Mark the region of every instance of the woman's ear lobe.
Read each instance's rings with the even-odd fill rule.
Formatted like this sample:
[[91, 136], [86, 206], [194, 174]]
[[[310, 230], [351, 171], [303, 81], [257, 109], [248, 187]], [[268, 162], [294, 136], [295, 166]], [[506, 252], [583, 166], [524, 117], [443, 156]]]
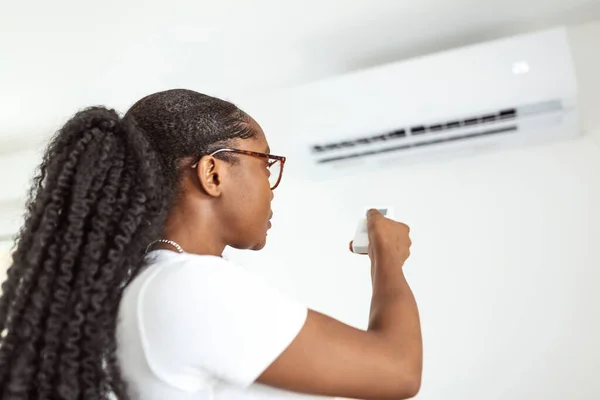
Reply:
[[211, 156], [205, 156], [200, 161], [196, 170], [200, 184], [205, 193], [212, 197], [216, 197], [220, 196], [222, 187], [221, 185], [222, 181], [223, 168], [215, 158]]

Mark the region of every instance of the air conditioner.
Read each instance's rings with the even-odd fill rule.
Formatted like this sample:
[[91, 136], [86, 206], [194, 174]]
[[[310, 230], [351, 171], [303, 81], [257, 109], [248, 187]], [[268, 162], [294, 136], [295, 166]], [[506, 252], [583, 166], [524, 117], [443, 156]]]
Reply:
[[556, 29], [518, 36], [390, 64], [282, 91], [255, 101], [249, 108], [277, 144], [277, 149], [302, 158], [325, 176], [327, 172], [355, 167], [377, 167], [383, 164], [420, 161], [460, 154], [478, 153], [483, 149], [505, 148], [572, 137], [580, 134], [577, 101], [577, 82], [566, 28]]

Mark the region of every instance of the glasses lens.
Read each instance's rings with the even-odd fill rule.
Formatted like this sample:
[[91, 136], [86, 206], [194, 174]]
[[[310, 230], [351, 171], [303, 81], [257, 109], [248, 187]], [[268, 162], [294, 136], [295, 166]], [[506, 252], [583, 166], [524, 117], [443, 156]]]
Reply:
[[279, 160], [274, 160], [269, 169], [270, 172], [269, 181], [272, 189], [273, 188], [277, 185], [281, 174], [282, 169], [281, 166], [281, 161]]

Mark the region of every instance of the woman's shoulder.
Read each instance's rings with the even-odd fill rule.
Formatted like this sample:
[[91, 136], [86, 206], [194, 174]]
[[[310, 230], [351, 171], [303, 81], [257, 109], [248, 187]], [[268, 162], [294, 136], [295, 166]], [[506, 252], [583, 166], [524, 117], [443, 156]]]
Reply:
[[262, 280], [247, 271], [242, 267], [221, 257], [186, 253], [181, 254], [165, 250], [152, 251], [147, 256], [147, 269], [139, 276], [141, 284], [148, 290], [171, 293], [178, 290], [195, 292], [201, 289], [212, 292], [216, 289], [230, 291], [238, 285], [263, 285]]

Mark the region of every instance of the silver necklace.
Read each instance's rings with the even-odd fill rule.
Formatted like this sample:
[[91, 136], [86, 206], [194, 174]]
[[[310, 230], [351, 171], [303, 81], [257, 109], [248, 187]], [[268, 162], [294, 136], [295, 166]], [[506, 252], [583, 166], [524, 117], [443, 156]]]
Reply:
[[184, 253], [184, 252], [182, 248], [179, 244], [174, 241], [166, 239], [159, 239], [161, 240], [156, 240], [150, 243], [147, 247], [145, 252], [148, 253], [150, 247], [157, 243], [163, 243], [168, 244], [172, 246], [176, 249], [178, 253]]

